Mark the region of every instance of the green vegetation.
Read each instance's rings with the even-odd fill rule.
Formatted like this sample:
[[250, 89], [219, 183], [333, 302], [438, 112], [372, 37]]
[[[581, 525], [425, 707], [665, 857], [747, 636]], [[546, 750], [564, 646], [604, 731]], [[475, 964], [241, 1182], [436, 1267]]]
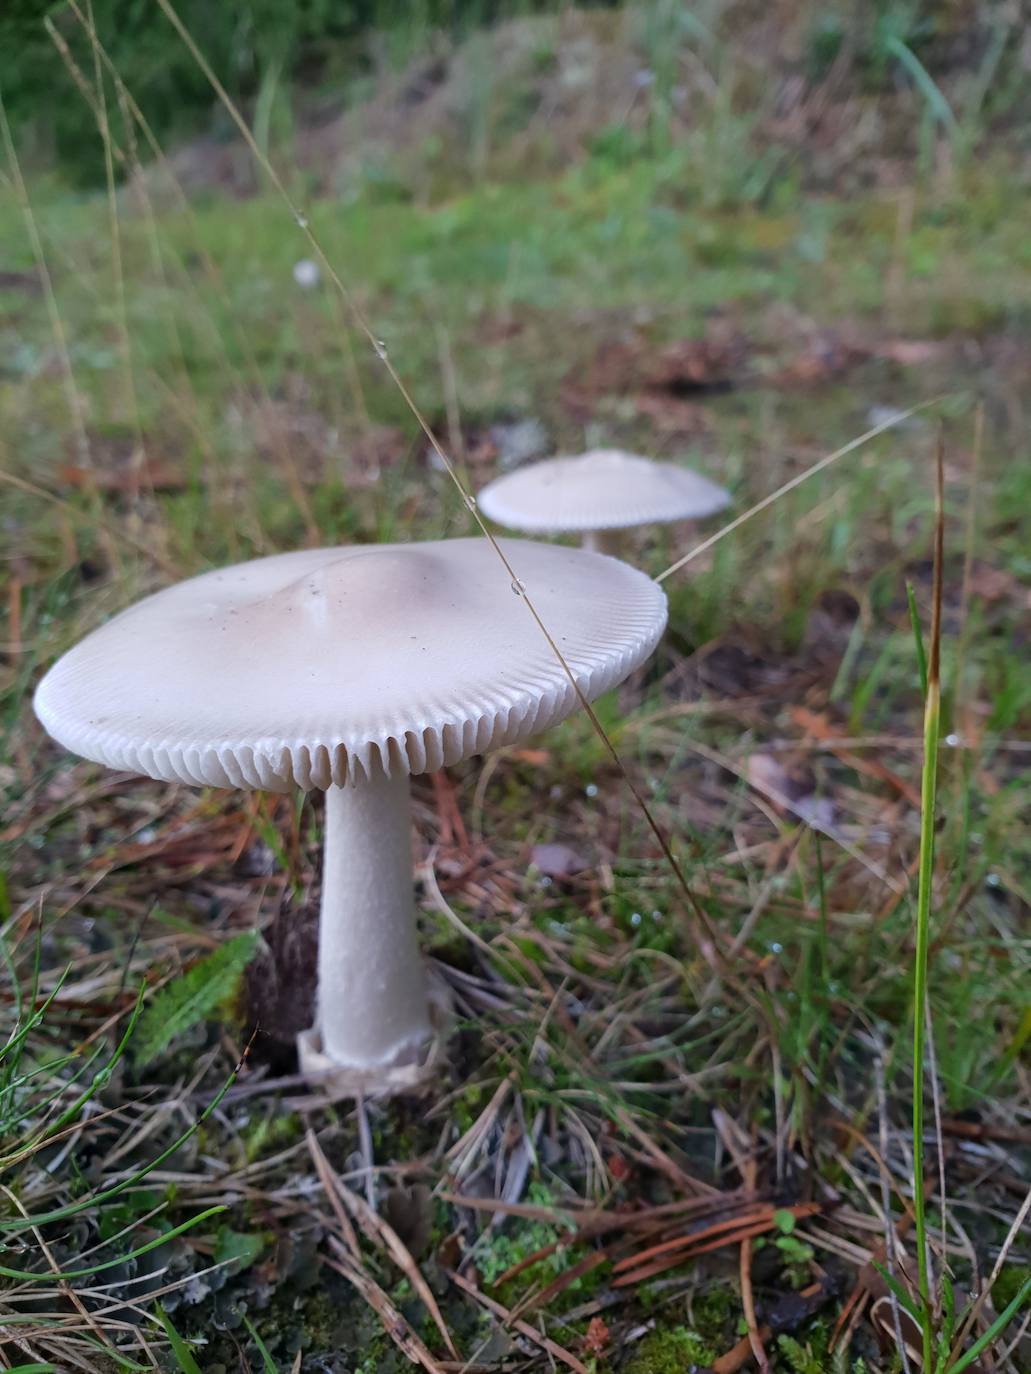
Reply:
[[649, 1334], [637, 1346], [624, 1368], [628, 1374], [680, 1374], [684, 1369], [710, 1363], [716, 1353], [696, 1334], [680, 1326], [676, 1326]]
[[[656, 4], [519, 16], [480, 30], [465, 9], [442, 16], [470, 37], [430, 36], [435, 10], [389, 28], [361, 7], [300, 7], [288, 41], [245, 6], [179, 11], [247, 113], [304, 221], [298, 224], [230, 130], [156, 6], [140, 7], [97, 55], [70, 8], [54, 14], [88, 86], [106, 59], [112, 190], [95, 121], [70, 80], [55, 123], [40, 102], [36, 55], [65, 69], [31, 7], [6, 11], [34, 35], [19, 85], [0, 69], [0, 244], [0, 481], [3, 485], [0, 711], [0, 1042], [0, 1356], [5, 1367], [286, 1371], [411, 1369], [398, 1330], [447, 1360], [439, 1326], [381, 1233], [359, 1226], [354, 1254], [326, 1170], [388, 1222], [427, 1282], [461, 1358], [488, 1365], [546, 1359], [534, 1331], [594, 1370], [652, 1374], [716, 1361], [744, 1338], [740, 1235], [623, 1285], [647, 1248], [711, 1226], [751, 1224], [751, 1295], [776, 1372], [894, 1370], [891, 1300], [834, 1332], [859, 1276], [878, 1272], [943, 1374], [1017, 1338], [1029, 1291], [1018, 1226], [1026, 1167], [1028, 1000], [1026, 765], [1031, 688], [1025, 668], [1031, 490], [1024, 370], [1031, 310], [1030, 187], [1020, 153], [1016, 35], [1003, 8], [798, 6], [779, 52], [750, 7]], [[449, 1066], [426, 1102], [320, 1104], [294, 1078], [293, 1034], [309, 1020], [321, 802], [180, 789], [99, 771], [45, 741], [30, 712], [31, 689], [45, 665], [86, 630], [148, 590], [203, 568], [306, 544], [448, 537], [477, 528], [389, 375], [394, 366], [472, 490], [518, 456], [610, 443], [693, 464], [733, 489], [735, 515], [805, 478], [669, 576], [670, 630], [650, 666], [598, 705], [598, 717], [671, 845], [689, 901], [587, 720], [415, 788], [424, 929], [459, 1002]], [[627, 556], [659, 576], [712, 531], [643, 530]], [[933, 690], [935, 459], [945, 443], [939, 697]], [[350, 88], [321, 125], [309, 102], [336, 73]], [[575, 874], [547, 871], [532, 856], [545, 843], [573, 851]], [[46, 160], [32, 127], [52, 129], [76, 183]], [[381, 345], [363, 335], [330, 273], [336, 271]], [[655, 1212], [705, 1199], [722, 1193], [712, 1214]], [[218, 136], [170, 143], [181, 118]], [[300, 285], [294, 267], [322, 254], [317, 283]], [[812, 477], [814, 463], [892, 421]], [[148, 130], [168, 145], [167, 163], [148, 153]], [[970, 1312], [1002, 1254], [993, 1294]], [[930, 1245], [924, 1282], [913, 1237]], [[576, 1233], [582, 1205], [604, 1213]], [[498, 1198], [526, 1215], [481, 1211]]]
[[133, 1047], [134, 1057], [140, 1067], [146, 1067], [161, 1055], [172, 1042], [215, 1013], [235, 995], [243, 971], [255, 952], [258, 941], [257, 934], [248, 933], [233, 937], [152, 996], [139, 1024]]

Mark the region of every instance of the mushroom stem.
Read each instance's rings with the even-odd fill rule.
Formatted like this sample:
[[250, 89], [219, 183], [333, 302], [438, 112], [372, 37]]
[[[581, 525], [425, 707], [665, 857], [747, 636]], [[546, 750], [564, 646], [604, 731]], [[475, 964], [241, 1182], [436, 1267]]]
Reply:
[[593, 529], [584, 531], [582, 535], [582, 547], [586, 550], [617, 556], [621, 554], [622, 542], [619, 531], [614, 529]]
[[426, 971], [417, 944], [413, 890], [409, 778], [404, 775], [391, 778], [381, 776], [352, 786], [331, 786], [326, 790], [324, 855], [320, 931], [317, 1029], [323, 1055], [341, 1068], [367, 1069], [415, 1063], [432, 1036]]

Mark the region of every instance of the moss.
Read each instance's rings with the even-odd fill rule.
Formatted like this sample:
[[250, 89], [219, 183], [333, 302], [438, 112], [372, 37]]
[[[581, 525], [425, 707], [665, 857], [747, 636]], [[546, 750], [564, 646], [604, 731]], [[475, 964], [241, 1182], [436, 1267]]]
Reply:
[[263, 1154], [282, 1149], [291, 1144], [299, 1138], [302, 1129], [300, 1118], [294, 1113], [277, 1113], [258, 1118], [242, 1132], [242, 1137], [246, 1159], [250, 1163], [260, 1158]]
[[809, 1326], [806, 1332], [795, 1336], [783, 1334], [777, 1338], [777, 1347], [785, 1362], [787, 1369], [793, 1374], [822, 1374], [831, 1367], [832, 1361], [828, 1348], [830, 1332], [826, 1322], [818, 1317]]
[[719, 1346], [724, 1345], [729, 1337], [735, 1333], [737, 1321], [740, 1314], [740, 1299], [736, 1289], [729, 1286], [712, 1287], [692, 1301], [692, 1317], [695, 1326], [705, 1340]]
[[680, 1325], [672, 1328], [656, 1330], [642, 1340], [623, 1368], [623, 1374], [686, 1374], [692, 1365], [710, 1364], [717, 1354], [698, 1333]]
[[1027, 1278], [1029, 1272], [1026, 1266], [1015, 1264], [1005, 1264], [1000, 1272], [993, 1289], [992, 1297], [993, 1305], [997, 1311], [1002, 1311], [1016, 1296], [1020, 1288]]
[[[536, 1252], [554, 1244], [556, 1248], [521, 1273], [509, 1283], [496, 1288], [494, 1295], [507, 1306], [516, 1304], [525, 1291], [528, 1283], [547, 1283], [568, 1269], [583, 1256], [583, 1247], [566, 1244], [568, 1234], [562, 1225], [536, 1221], [513, 1221], [502, 1231], [494, 1233], [488, 1244], [481, 1240], [481, 1248], [477, 1249], [477, 1267], [484, 1284], [489, 1286], [507, 1270]], [[560, 1312], [582, 1302], [593, 1293], [601, 1282], [601, 1270], [596, 1270], [572, 1280], [553, 1304], [553, 1311]], [[528, 1189], [528, 1200], [536, 1205], [551, 1207], [556, 1205], [554, 1195], [542, 1184], [534, 1183]]]
[[485, 1092], [484, 1085], [478, 1081], [469, 1084], [452, 1107], [452, 1119], [459, 1134], [463, 1134], [470, 1129], [479, 1115], [483, 1105]]

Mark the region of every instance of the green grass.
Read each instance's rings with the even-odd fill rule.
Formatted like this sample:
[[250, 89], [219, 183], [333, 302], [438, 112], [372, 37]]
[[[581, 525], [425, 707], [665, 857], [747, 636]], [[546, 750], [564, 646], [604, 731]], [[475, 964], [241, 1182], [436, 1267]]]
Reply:
[[[305, 205], [312, 229], [473, 489], [494, 473], [476, 431], [523, 416], [542, 422], [553, 450], [609, 442], [690, 462], [732, 487], [737, 514], [875, 424], [881, 412], [947, 396], [788, 493], [667, 580], [671, 627], [651, 666], [596, 711], [663, 831], [722, 953], [715, 966], [697, 940], [698, 922], [593, 728], [576, 718], [520, 753], [451, 770], [476, 857], [440, 850], [437, 877], [475, 945], [424, 895], [424, 940], [445, 965], [481, 981], [491, 997], [464, 1005], [445, 1082], [429, 1104], [369, 1107], [374, 1162], [451, 1189], [501, 1187], [520, 1141], [532, 1144], [522, 1201], [660, 1205], [679, 1195], [669, 1170], [737, 1188], [727, 1117], [756, 1151], [762, 1188], [781, 1205], [830, 1190], [874, 1229], [832, 1212], [817, 1220], [834, 1244], [872, 1253], [888, 1212], [930, 1239], [936, 1284], [918, 1278], [911, 1246], [897, 1280], [952, 1374], [996, 1317], [959, 1337], [943, 1284], [977, 1292], [966, 1236], [989, 1274], [1017, 1209], [1018, 1147], [994, 1141], [1000, 1178], [982, 1178], [982, 1157], [951, 1136], [945, 1209], [932, 1144], [915, 1194], [911, 1143], [935, 1123], [919, 1013], [927, 996], [943, 1114], [991, 1130], [1027, 1124], [1026, 745], [1031, 689], [1021, 665], [1031, 481], [1019, 367], [1031, 317], [1030, 190], [1003, 141], [940, 183], [913, 170], [907, 215], [895, 190], [812, 187], [791, 160], [770, 163], [759, 123], [740, 110], [734, 54], [690, 34], [721, 78], [720, 98], [690, 136], [677, 124], [664, 68], [646, 128], [595, 131], [577, 165], [496, 179], [451, 166], [428, 193], [405, 180]], [[181, 1367], [313, 1368], [328, 1350], [383, 1372], [410, 1367], [362, 1300], [321, 1262], [332, 1225], [288, 1086], [212, 1102], [236, 1061], [254, 1009], [226, 1001], [225, 963], [235, 979], [254, 926], [270, 941], [299, 941], [318, 863], [318, 805], [120, 782], [45, 743], [28, 707], [38, 672], [85, 630], [147, 590], [198, 569], [312, 542], [448, 537], [475, 529], [451, 482], [435, 468], [381, 357], [354, 330], [328, 281], [304, 293], [291, 272], [311, 246], [273, 193], [235, 202], [211, 193], [182, 209], [153, 176], [148, 201], [123, 188], [118, 203], [127, 330], [118, 311], [107, 201], [36, 174], [26, 182], [67, 345], [74, 404], [101, 489], [91, 493], [45, 294], [16, 283], [0, 291], [0, 480], [5, 481], [0, 766], [7, 1059], [33, 1064], [0, 1080], [4, 1151], [45, 1148], [55, 1120], [85, 1123], [36, 1201], [28, 1173], [6, 1175], [89, 1311], [107, 1310], [91, 1275], [117, 1253], [107, 1292], [136, 1305], [148, 1339]], [[597, 1370], [714, 1358], [738, 1341], [737, 1248], [708, 1255], [601, 1312], [612, 1335]], [[462, 1355], [503, 1350], [498, 1325], [446, 1282], [456, 1232], [485, 1285], [563, 1231], [565, 1213], [493, 1227], [436, 1200], [419, 1254]], [[924, 698], [911, 627], [931, 620], [936, 424], [946, 421], [940, 748], [920, 736]], [[753, 1285], [767, 1308], [830, 1265], [845, 1297], [859, 1266], [853, 1250], [826, 1251], [800, 1222], [791, 1249], [756, 1242]], [[705, 338], [728, 389], [678, 395], [652, 391], [635, 375], [672, 343]], [[539, 1312], [553, 1341], [580, 1351], [590, 1302], [618, 1291], [603, 1267]], [[808, 1369], [826, 1360], [834, 1303], [766, 1347], [775, 1370]], [[364, 1244], [366, 1271], [431, 1349], [440, 1339], [389, 1258]], [[311, 1116], [336, 1171], [355, 1169], [362, 1137], [350, 1106]], [[705, 532], [646, 530], [627, 555], [658, 575]], [[22, 207], [0, 195], [5, 271], [38, 270]], [[585, 1239], [503, 1285], [511, 1306], [604, 1242]], [[586, 859], [586, 874], [566, 885], [530, 867], [533, 844], [567, 843]], [[7, 1195], [0, 1226], [22, 1238], [2, 1270], [54, 1275]], [[131, 1335], [98, 1353], [89, 1324], [72, 1336], [104, 1370], [145, 1358]], [[0, 1348], [9, 1366], [68, 1354], [48, 1317], [30, 1350]], [[139, 430], [158, 489], [126, 492], [125, 463]], [[433, 790], [415, 785], [422, 851], [443, 840]], [[840, 1367], [884, 1368], [864, 1318]], [[629, 343], [624, 370], [593, 386], [598, 348]], [[921, 758], [938, 779], [936, 858], [926, 791], [920, 825]], [[995, 1311], [1017, 1313], [1027, 1294], [1006, 1268]], [[289, 1070], [289, 1050], [257, 1045], [272, 1079]], [[658, 7], [646, 38], [660, 58], [671, 11]], [[29, 1318], [31, 1303], [0, 1291], [1, 1320]], [[129, 993], [146, 977], [152, 985], [139, 1023]], [[479, 1122], [483, 1140], [444, 1157]], [[724, 150], [715, 181], [704, 150]], [[467, 453], [449, 444], [457, 414]], [[395, 1175], [375, 1181], [385, 1208]]]

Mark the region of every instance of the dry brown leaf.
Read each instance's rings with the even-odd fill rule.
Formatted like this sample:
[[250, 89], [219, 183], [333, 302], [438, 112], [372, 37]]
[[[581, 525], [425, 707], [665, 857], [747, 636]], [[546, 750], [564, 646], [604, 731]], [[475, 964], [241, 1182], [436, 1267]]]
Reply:
[[600, 1316], [594, 1316], [590, 1321], [584, 1337], [583, 1348], [588, 1355], [600, 1356], [609, 1344], [610, 1334], [608, 1327]]

